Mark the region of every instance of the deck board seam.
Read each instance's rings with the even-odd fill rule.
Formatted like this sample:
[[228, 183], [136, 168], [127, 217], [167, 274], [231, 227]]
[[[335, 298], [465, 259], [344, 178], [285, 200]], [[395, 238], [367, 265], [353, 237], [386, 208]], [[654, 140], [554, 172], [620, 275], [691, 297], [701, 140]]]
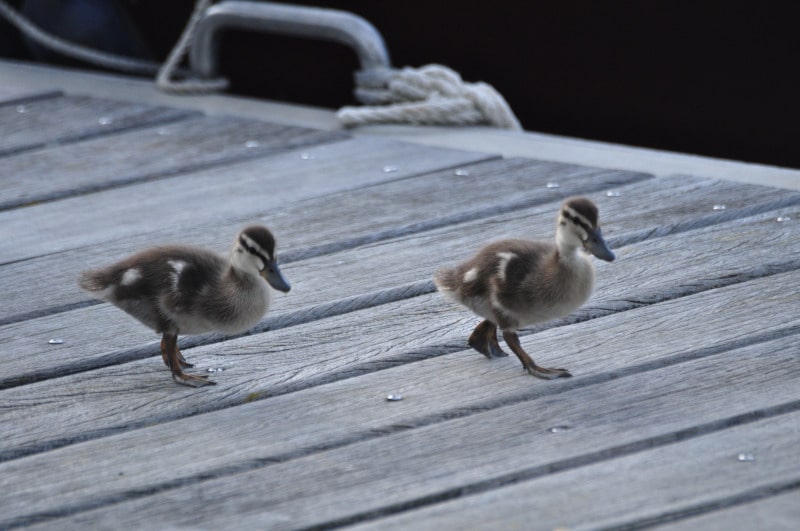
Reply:
[[[664, 434], [649, 437], [628, 443], [538, 466], [445, 490], [439, 493], [422, 496], [416, 499], [389, 505], [379, 509], [371, 510], [299, 529], [303, 531], [335, 529], [378, 519], [407, 511], [431, 506], [439, 503], [486, 492], [518, 483], [591, 465], [678, 443], [758, 421], [800, 411], [800, 400], [798, 400], [714, 421]], [[797, 488], [800, 483], [800, 475], [795, 480], [775, 485], [776, 494]], [[648, 527], [647, 522], [643, 522], [643, 527]]]
[[65, 95], [63, 91], [59, 90], [50, 90], [43, 92], [30, 94], [9, 98], [11, 99], [0, 100], [0, 108], [7, 106], [20, 105], [50, 99], [62, 97]]
[[[487, 401], [467, 408], [443, 412], [420, 419], [412, 425], [389, 427], [379, 430], [385, 435], [399, 430], [414, 429], [451, 419], [469, 416], [484, 411], [557, 394], [647, 372], [704, 358], [732, 350], [767, 342], [784, 337], [800, 334], [800, 326], [789, 326], [761, 334], [749, 336], [656, 360], [633, 365], [627, 368], [593, 375], [574, 382], [567, 381], [532, 398], [526, 393], [506, 397], [501, 400]], [[275, 397], [388, 369], [402, 363], [412, 363], [433, 357], [455, 353], [466, 349], [462, 347], [447, 347], [440, 350], [433, 346], [428, 349], [414, 351], [410, 359], [385, 360], [379, 363], [360, 364], [352, 368], [310, 378], [301, 383], [278, 385], [270, 388], [269, 397]], [[36, 446], [21, 447], [0, 451], [0, 463], [68, 446], [85, 441], [97, 439], [145, 427], [153, 424], [167, 422], [191, 416], [195, 413], [184, 415], [168, 415], [158, 418], [149, 418], [145, 421], [128, 423], [123, 426], [105, 428], [62, 439], [47, 440]], [[201, 412], [217, 411], [236, 406], [239, 402], [228, 404], [220, 402], [220, 407]], [[157, 346], [153, 343], [152, 348], [157, 351]]]
[[[304, 528], [309, 530], [333, 529], [377, 519], [455, 499], [485, 492], [517, 483], [590, 465], [677, 443], [766, 419], [800, 411], [800, 400], [752, 411], [690, 427], [575, 456], [555, 462], [524, 469], [406, 501]], [[146, 487], [130, 490], [91, 501], [19, 517], [2, 524], [9, 529], [48, 521], [157, 494], [182, 487], [254, 470], [320, 453], [387, 436], [402, 431], [424, 427], [436, 422], [383, 430], [374, 429], [360, 436], [356, 434], [339, 440], [267, 458], [244, 461], [238, 465], [209, 470], [204, 473]], [[800, 477], [795, 481], [757, 490], [779, 494], [800, 486]], [[440, 423], [458, 417], [439, 414]], [[682, 512], [675, 515], [666, 515], [674, 520], [682, 516]], [[635, 529], [648, 526], [648, 521], [643, 521], [643, 525]]]
[[669, 511], [648, 517], [639, 518], [626, 523], [605, 527], [600, 527], [597, 531], [610, 531], [617, 530], [634, 531], [672, 523], [717, 511], [763, 500], [800, 489], [800, 477], [795, 479], [754, 488], [726, 497]]
[[[541, 198], [536, 200], [515, 201], [486, 208], [471, 210], [452, 215], [439, 217], [422, 222], [403, 225], [354, 238], [344, 239], [326, 244], [317, 245], [304, 250], [298, 250], [287, 252], [284, 256], [293, 261], [303, 260], [336, 253], [348, 249], [418, 234], [446, 227], [480, 220], [529, 208], [547, 204], [554, 201], [550, 198]], [[608, 187], [608, 182], [587, 186], [579, 193], [591, 193]], [[640, 174], [641, 178], [637, 180], [631, 180], [629, 184], [636, 183], [654, 177], [649, 174]], [[797, 199], [800, 203], [800, 194]]]
[[16, 155], [49, 147], [70, 145], [87, 140], [103, 137], [107, 137], [147, 128], [180, 122], [199, 118], [204, 115], [197, 111], [191, 111], [187, 110], [173, 115], [168, 115], [145, 122], [131, 124], [109, 130], [95, 130], [67, 135], [52, 141], [42, 142], [6, 149], [0, 149], [0, 158]]
[[313, 143], [294, 146], [288, 146], [278, 147], [249, 154], [242, 153], [199, 164], [189, 164], [159, 172], [119, 179], [106, 183], [95, 183], [78, 186], [69, 190], [64, 190], [40, 194], [39, 196], [7, 201], [0, 204], [0, 212], [72, 198], [106, 191], [119, 189], [134, 185], [162, 180], [195, 172], [215, 169], [299, 150], [344, 140], [347, 138], [330, 136], [326, 139], [319, 139]]

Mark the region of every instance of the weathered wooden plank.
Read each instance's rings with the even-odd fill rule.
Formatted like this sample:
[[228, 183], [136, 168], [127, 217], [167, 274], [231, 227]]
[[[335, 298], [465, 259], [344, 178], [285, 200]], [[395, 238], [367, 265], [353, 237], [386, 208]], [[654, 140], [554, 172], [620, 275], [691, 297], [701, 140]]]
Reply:
[[731, 530], [740, 529], [744, 530], [767, 529], [775, 531], [795, 531], [800, 521], [800, 487], [781, 494], [767, 497], [758, 501], [749, 501], [684, 519], [669, 522], [663, 525], [652, 526], [657, 529], [669, 529], [675, 531], [692, 531], [700, 529], [709, 530]]
[[[800, 447], [797, 443], [797, 431], [800, 426], [800, 413], [796, 412], [739, 426], [647, 451], [551, 475], [447, 503], [354, 527], [352, 529], [426, 529], [457, 528], [461, 526], [500, 529], [526, 528], [532, 525], [542, 529], [562, 528], [580, 530], [647, 528], [672, 516], [733, 502], [738, 496], [744, 500], [800, 484], [800, 468], [794, 466], [800, 459]], [[747, 526], [747, 518], [729, 527], [686, 527], [693, 529], [779, 529], [781, 519], [762, 514], [764, 526]], [[755, 449], [756, 462], [739, 462], [737, 457], [744, 449]], [[797, 506], [798, 494], [795, 490], [789, 495]], [[747, 506], [741, 506], [740, 511], [747, 512]]]
[[[691, 242], [685, 237], [669, 237], [618, 249], [619, 260], [612, 264], [598, 263], [598, 289], [589, 305], [575, 314], [577, 318], [659, 301], [747, 278], [800, 267], [800, 249], [793, 245], [800, 226], [776, 222], [777, 216], [798, 217], [800, 210], [795, 207], [690, 232]], [[359, 305], [346, 299], [428, 279], [437, 266], [465, 257], [465, 249], [480, 238], [500, 235], [513, 226], [524, 232], [527, 226], [551, 225], [552, 208], [537, 207], [527, 211], [506, 216], [503, 223], [473, 222], [289, 264], [283, 269], [294, 285], [292, 293], [278, 298], [271, 316], [254, 330], [260, 331], [350, 310]], [[153, 335], [121, 312], [109, 310], [107, 306], [94, 306], [47, 317], [6, 325], [0, 328], [5, 344], [0, 359], [6, 369], [0, 384], [5, 386], [156, 354]], [[617, 225], [625, 238], [624, 226], [633, 230], [639, 224], [635, 211], [631, 212], [628, 225], [621, 221], [628, 209], [621, 202]], [[680, 268], [663, 268], [664, 255], [682, 264]], [[389, 297], [376, 294], [367, 306], [386, 302]], [[66, 343], [53, 347], [47, 343], [50, 338], [60, 338]], [[114, 330], [113, 337], [92, 342], [85, 338], [109, 336], [108, 330]], [[209, 342], [190, 338], [184, 345]], [[330, 305], [343, 298], [341, 309]], [[326, 304], [323, 312], [311, 308]], [[85, 323], [103, 323], [96, 328]]]
[[165, 125], [140, 129], [116, 135], [106, 135], [81, 142], [29, 151], [6, 157], [0, 167], [0, 210], [43, 201], [56, 199], [158, 178], [249, 158], [255, 158], [285, 150], [348, 138], [343, 132], [327, 132], [230, 117], [199, 117]]
[[[28, 87], [22, 86], [11, 85], [4, 79], [3, 85], [0, 85], [0, 106], [18, 105], [22, 105], [40, 100], [62, 96], [63, 92], [56, 90], [34, 91]], [[23, 113], [26, 109], [22, 108], [17, 111]]]
[[[10, 262], [158, 230], [166, 225], [178, 228], [204, 223], [249, 219], [292, 201], [334, 193], [489, 158], [489, 155], [414, 145], [377, 138], [359, 138], [315, 147], [313, 159], [302, 160], [298, 153], [292, 152], [196, 172], [62, 200], [57, 202], [0, 212], [0, 222], [4, 243], [0, 251], [0, 262]], [[384, 172], [385, 164], [400, 161], [396, 171]]]
[[[135, 446], [124, 436], [105, 441], [109, 451], [97, 453], [96, 442], [2, 465], [1, 481], [9, 485], [36, 485], [20, 493], [4, 488], [14, 524], [43, 514], [80, 513], [52, 525], [109, 525], [216, 527], [232, 522], [244, 527], [286, 529], [336, 525], [434, 503], [472, 491], [506, 502], [482, 513], [469, 510], [471, 499], [457, 500], [464, 510], [456, 523], [491, 524], [494, 517], [508, 525], [530, 521], [532, 507], [550, 508], [536, 518], [546, 528], [600, 521], [613, 516], [617, 525], [649, 510], [669, 508], [669, 501], [695, 503], [696, 497], [718, 499], [751, 489], [800, 480], [800, 468], [785, 466], [800, 458], [796, 437], [800, 405], [796, 392], [800, 371], [787, 371], [796, 335], [613, 379], [594, 377], [594, 385], [570, 386], [568, 393], [528, 380], [529, 388], [517, 402], [487, 408], [472, 401], [476, 393], [488, 398], [505, 387], [464, 375], [454, 390], [452, 377], [421, 371], [421, 364], [384, 371], [406, 374], [406, 400], [397, 404], [384, 402], [385, 387], [365, 384], [357, 377], [342, 394], [328, 385], [316, 402], [308, 402], [310, 391], [265, 402], [258, 412], [253, 405], [226, 411], [249, 425], [268, 408], [281, 420], [265, 419], [257, 428], [230, 424], [233, 431], [221, 431], [228, 423], [220, 414], [142, 430]], [[190, 456], [199, 455], [219, 466], [233, 454], [249, 453], [263, 456], [211, 474]], [[354, 426], [361, 419], [362, 441], [327, 439], [320, 445], [308, 444], [322, 435], [341, 432], [342, 423]], [[331, 401], [346, 409], [334, 417], [319, 415], [317, 404], [327, 411]], [[737, 454], [756, 451], [759, 466], [736, 461]], [[415, 529], [429, 520], [410, 517], [397, 526]], [[288, 450], [283, 453], [264, 455], [272, 441]], [[431, 419], [440, 399], [453, 408]], [[417, 410], [416, 420], [401, 421], [405, 409]], [[660, 503], [641, 501], [656, 489]], [[635, 321], [637, 332], [646, 333], [648, 321]], [[192, 469], [190, 478], [179, 479], [181, 469]], [[670, 343], [686, 336], [675, 329]], [[286, 420], [291, 425], [286, 432], [277, 430]], [[149, 475], [151, 483], [140, 484], [143, 475]], [[746, 425], [766, 415], [769, 420]], [[286, 411], [289, 400], [298, 408]], [[383, 427], [366, 431], [378, 421]], [[546, 386], [555, 392], [537, 393]], [[309, 447], [298, 453], [298, 443]], [[46, 467], [51, 460], [63, 465]], [[705, 315], [695, 307], [691, 314]]]
[[[476, 164], [465, 164], [459, 173], [469, 172], [468, 176], [455, 174], [451, 169], [302, 201], [269, 209], [248, 221], [260, 221], [272, 227], [278, 238], [281, 261], [286, 262], [411, 232], [417, 232], [452, 222], [454, 216], [468, 219], [487, 215], [483, 210], [501, 212], [522, 199], [531, 205], [549, 203], [565, 194], [583, 193], [619, 186], [646, 177], [639, 174], [520, 159], [493, 159]], [[99, 245], [75, 249], [58, 254], [0, 266], [0, 290], [7, 293], [0, 315], [0, 324], [71, 308], [88, 300], [75, 283], [76, 272], [90, 265], [101, 265], [141, 248], [161, 242], [185, 241], [227, 252], [231, 240], [245, 221], [237, 220], [198, 223], [190, 226], [160, 226], [157, 231], [139, 234]], [[557, 177], [562, 187], [555, 191], [545, 188], [545, 183]], [[692, 179], [662, 185], [681, 191]], [[501, 187], [513, 191], [513, 198], [493, 192]], [[49, 296], [43, 300], [39, 295], [44, 289]], [[766, 188], [759, 188], [753, 192], [758, 196]], [[60, 265], [56, 271], [49, 265], [55, 262]], [[668, 217], [659, 220], [667, 225]]]
[[0, 106], [0, 128], [4, 132], [0, 137], [0, 156], [57, 143], [66, 143], [147, 125], [173, 122], [192, 116], [197, 116], [199, 112], [158, 106], [102, 99], [93, 97], [69, 95], [43, 99], [23, 104], [22, 108], [15, 106]]

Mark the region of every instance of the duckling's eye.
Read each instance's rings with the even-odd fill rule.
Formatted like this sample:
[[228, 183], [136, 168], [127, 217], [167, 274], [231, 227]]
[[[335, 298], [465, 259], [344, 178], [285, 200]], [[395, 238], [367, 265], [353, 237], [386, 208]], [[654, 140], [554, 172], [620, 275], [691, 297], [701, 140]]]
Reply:
[[566, 222], [562, 220], [560, 223], [561, 226], [566, 226]]

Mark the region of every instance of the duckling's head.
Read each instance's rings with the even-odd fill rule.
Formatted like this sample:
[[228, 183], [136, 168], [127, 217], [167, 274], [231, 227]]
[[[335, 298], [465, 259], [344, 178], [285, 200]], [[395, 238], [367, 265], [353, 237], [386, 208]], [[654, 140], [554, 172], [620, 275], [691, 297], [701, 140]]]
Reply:
[[602, 235], [599, 223], [598, 209], [594, 203], [585, 197], [574, 197], [566, 200], [562, 206], [558, 218], [556, 236], [558, 246], [560, 250], [565, 251], [579, 248], [583, 248], [598, 258], [609, 262], [615, 259], [613, 252], [609, 249]]
[[290, 284], [283, 276], [278, 266], [275, 250], [276, 245], [274, 237], [270, 231], [261, 225], [253, 225], [245, 228], [239, 233], [233, 247], [231, 262], [235, 268], [248, 273], [260, 275], [275, 289], [284, 292], [290, 292]]

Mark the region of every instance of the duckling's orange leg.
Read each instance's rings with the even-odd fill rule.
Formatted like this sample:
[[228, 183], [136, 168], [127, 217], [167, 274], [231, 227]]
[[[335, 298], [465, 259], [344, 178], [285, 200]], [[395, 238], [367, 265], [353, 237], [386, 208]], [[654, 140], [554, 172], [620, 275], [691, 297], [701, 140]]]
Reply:
[[[166, 336], [162, 336], [161, 347], [161, 351], [162, 359], [164, 363], [168, 368], [170, 365], [167, 354], [167, 350], [165, 340]], [[190, 368], [194, 367], [194, 365], [186, 361], [176, 344], [176, 349], [178, 358], [181, 368]]]
[[504, 357], [509, 355], [500, 348], [497, 336], [497, 326], [488, 320], [484, 320], [476, 327], [468, 339], [468, 343], [470, 347], [483, 354], [488, 358], [499, 357]]
[[189, 386], [196, 387], [207, 385], [213, 385], [216, 383], [208, 380], [208, 376], [187, 374], [182, 371], [182, 356], [179, 351], [177, 345], [177, 335], [164, 333], [162, 337], [161, 348], [162, 346], [162, 358], [165, 358], [168, 366], [171, 370], [173, 379], [176, 383]]
[[560, 377], [571, 377], [571, 374], [566, 369], [554, 369], [541, 367], [535, 364], [533, 360], [522, 348], [517, 334], [513, 331], [509, 330], [503, 330], [503, 336], [506, 342], [511, 349], [517, 356], [528, 373], [536, 377], [544, 379], [554, 379]]

